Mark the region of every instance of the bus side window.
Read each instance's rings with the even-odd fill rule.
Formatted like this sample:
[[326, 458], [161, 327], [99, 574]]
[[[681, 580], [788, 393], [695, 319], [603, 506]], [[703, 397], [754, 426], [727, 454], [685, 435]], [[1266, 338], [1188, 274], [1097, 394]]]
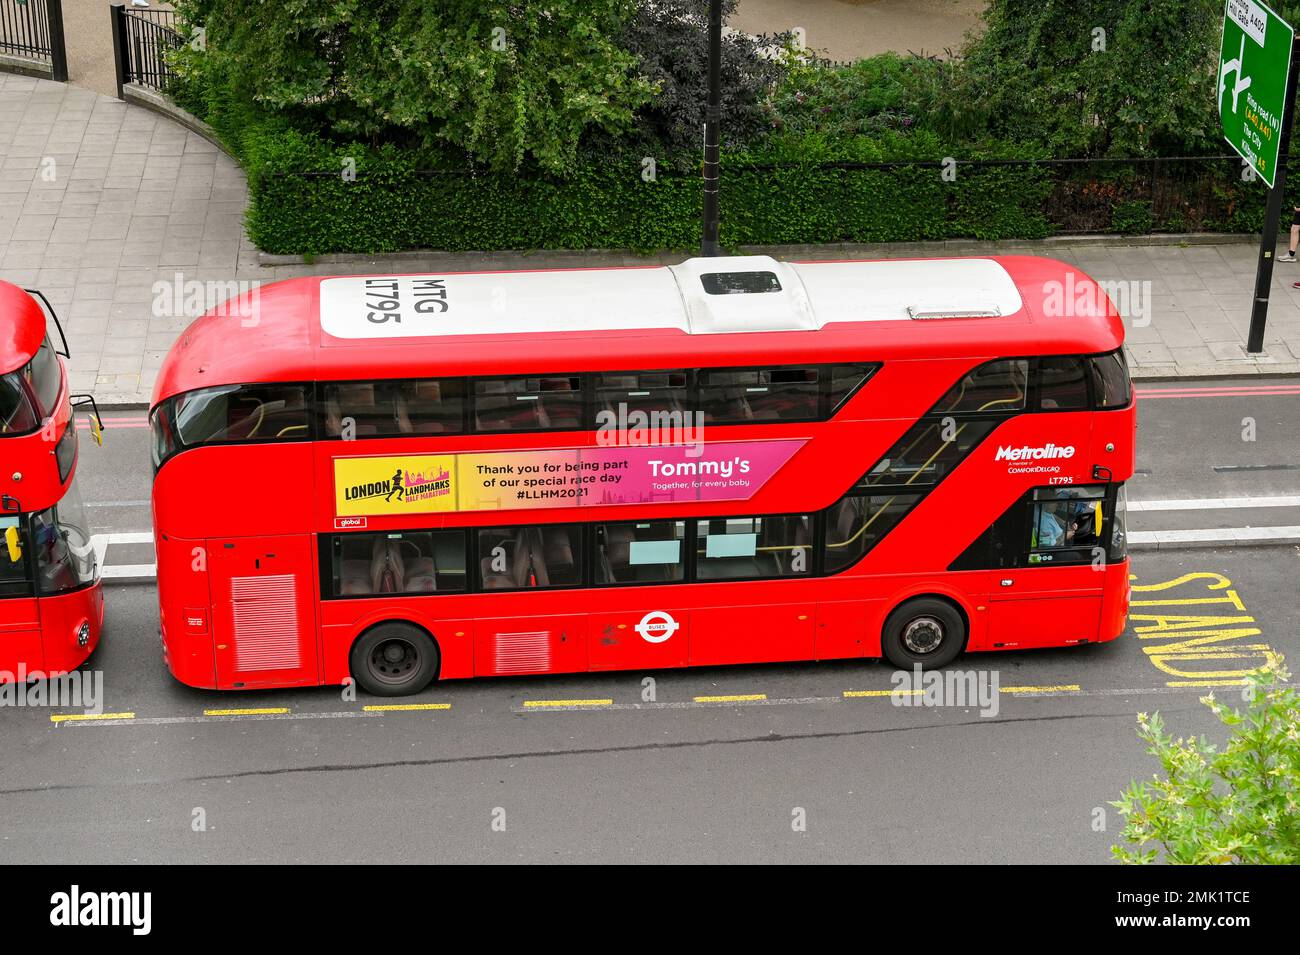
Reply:
[[[27, 545], [22, 520], [15, 515], [0, 516], [0, 598], [33, 596], [32, 582], [27, 571]], [[15, 549], [12, 553], [8, 542], [13, 538]]]
[[333, 596], [360, 596], [388, 593], [427, 593], [464, 591], [466, 586], [464, 542], [465, 533], [457, 530], [347, 534], [333, 537]]
[[775, 367], [743, 369], [702, 369], [699, 373], [699, 401], [706, 423], [743, 423], [769, 421], [795, 421], [816, 419], [819, 413], [820, 397], [819, 377], [821, 370], [817, 367]]
[[596, 580], [597, 584], [610, 584], [682, 581], [685, 574], [685, 520], [662, 520], [603, 524], [596, 526], [597, 551]]
[[1040, 410], [1081, 410], [1088, 408], [1088, 389], [1085, 366], [1082, 359], [1070, 357], [1047, 357], [1038, 361], [1039, 389], [1038, 406]]
[[852, 566], [882, 537], [893, 528], [920, 498], [920, 494], [892, 494], [871, 496], [848, 496], [831, 507], [826, 515], [826, 537], [823, 551], [825, 573], [834, 573]]
[[1025, 406], [1028, 378], [1029, 363], [1023, 358], [990, 362], [970, 370], [940, 401], [930, 414], [971, 412], [1004, 413], [1023, 410]]
[[478, 531], [479, 585], [484, 590], [534, 589], [582, 584], [582, 529], [580, 525], [538, 525], [525, 527], [484, 529]]
[[475, 428], [483, 432], [526, 430], [576, 430], [583, 427], [583, 379], [578, 376], [534, 376], [496, 379], [479, 379], [475, 381], [474, 408]]
[[1029, 564], [1051, 564], [1088, 563], [1092, 558], [1092, 550], [1100, 545], [1102, 526], [1104, 522], [1104, 486], [1074, 486], [1036, 489], [1033, 493], [1033, 505], [1030, 523]]
[[697, 522], [696, 577], [701, 580], [771, 578], [809, 575], [811, 571], [812, 524], [809, 515], [779, 515], [748, 518], [729, 517]]
[[1122, 349], [1118, 351], [1088, 359], [1093, 381], [1093, 393], [1097, 409], [1113, 409], [1127, 407], [1131, 400], [1131, 381]]
[[253, 442], [267, 440], [303, 441], [310, 437], [305, 386], [298, 384], [257, 384], [238, 386], [222, 386], [185, 393], [177, 398], [174, 408], [175, 431], [183, 447], [192, 447], [215, 442]]

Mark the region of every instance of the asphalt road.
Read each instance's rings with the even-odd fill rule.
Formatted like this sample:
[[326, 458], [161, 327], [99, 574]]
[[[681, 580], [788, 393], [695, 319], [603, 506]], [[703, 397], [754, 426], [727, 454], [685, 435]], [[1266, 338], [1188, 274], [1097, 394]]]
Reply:
[[[375, 699], [344, 699], [340, 689], [222, 694], [191, 690], [170, 679], [160, 660], [154, 591], [147, 583], [109, 589], [107, 635], [88, 668], [104, 674], [105, 710], [131, 719], [52, 722], [74, 710], [0, 709], [0, 862], [970, 862], [1106, 862], [1122, 823], [1109, 804], [1129, 782], [1159, 770], [1134, 734], [1135, 712], [1160, 710], [1177, 734], [1224, 735], [1197, 697], [1211, 690], [1236, 699], [1235, 675], [1278, 652], [1300, 661], [1300, 548], [1290, 546], [1142, 552], [1134, 556], [1135, 603], [1128, 633], [1109, 645], [965, 657], [956, 666], [997, 676], [999, 692], [982, 706], [898, 706], [890, 700], [890, 668], [872, 661], [448, 682], [402, 702], [446, 708], [368, 712]], [[1300, 494], [1297, 460], [1300, 394], [1167, 397], [1141, 404], [1139, 500], [1284, 498]], [[83, 447], [84, 485], [99, 530], [148, 529], [148, 477], [142, 428], [110, 429], [106, 448]], [[1192, 513], [1207, 527], [1242, 513], [1299, 524], [1289, 506], [1137, 512], [1145, 521]], [[1218, 651], [1188, 646], [1164, 616], [1201, 615]], [[1255, 419], [1254, 441], [1241, 440], [1246, 417]], [[609, 700], [608, 705], [544, 705], [573, 700]], [[207, 715], [218, 708], [271, 712]]]

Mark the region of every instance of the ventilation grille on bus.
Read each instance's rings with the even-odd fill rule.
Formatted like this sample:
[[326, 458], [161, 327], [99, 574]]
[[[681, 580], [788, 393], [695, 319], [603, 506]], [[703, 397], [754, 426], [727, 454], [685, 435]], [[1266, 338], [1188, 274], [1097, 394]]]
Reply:
[[293, 574], [251, 577], [234, 577], [231, 582], [231, 591], [236, 667], [238, 671], [260, 671], [299, 668], [301, 661], [297, 607], [296, 580]]
[[1002, 313], [1000, 309], [995, 306], [970, 308], [937, 309], [914, 306], [907, 306], [907, 313], [912, 320], [932, 320], [1000, 317]]
[[495, 634], [494, 657], [494, 672], [498, 674], [515, 674], [545, 672], [549, 670], [551, 664], [550, 641], [550, 631], [533, 631], [535, 632], [499, 633]]

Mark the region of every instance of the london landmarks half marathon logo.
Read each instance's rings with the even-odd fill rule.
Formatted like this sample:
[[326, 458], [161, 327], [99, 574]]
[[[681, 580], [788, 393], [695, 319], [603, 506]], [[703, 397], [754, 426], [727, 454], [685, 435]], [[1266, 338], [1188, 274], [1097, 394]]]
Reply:
[[389, 502], [414, 503], [446, 497], [451, 493], [451, 475], [447, 468], [439, 465], [421, 470], [398, 466], [391, 477], [381, 480], [353, 484], [344, 488], [344, 500], [355, 501], [379, 498]]

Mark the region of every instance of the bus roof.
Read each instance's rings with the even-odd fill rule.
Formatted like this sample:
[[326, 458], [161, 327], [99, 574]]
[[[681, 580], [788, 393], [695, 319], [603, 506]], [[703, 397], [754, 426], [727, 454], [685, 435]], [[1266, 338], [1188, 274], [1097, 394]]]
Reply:
[[240, 383], [516, 374], [812, 362], [1101, 353], [1123, 344], [1123, 323], [1103, 291], [1088, 275], [1061, 261], [1030, 256], [786, 263], [762, 255], [689, 259], [676, 266], [296, 278], [252, 289], [196, 320], [181, 336], [160, 368], [153, 403], [191, 389]]
[[46, 335], [46, 318], [44, 312], [34, 298], [21, 288], [6, 281], [0, 280], [0, 374], [6, 374], [22, 368], [34, 357]]

